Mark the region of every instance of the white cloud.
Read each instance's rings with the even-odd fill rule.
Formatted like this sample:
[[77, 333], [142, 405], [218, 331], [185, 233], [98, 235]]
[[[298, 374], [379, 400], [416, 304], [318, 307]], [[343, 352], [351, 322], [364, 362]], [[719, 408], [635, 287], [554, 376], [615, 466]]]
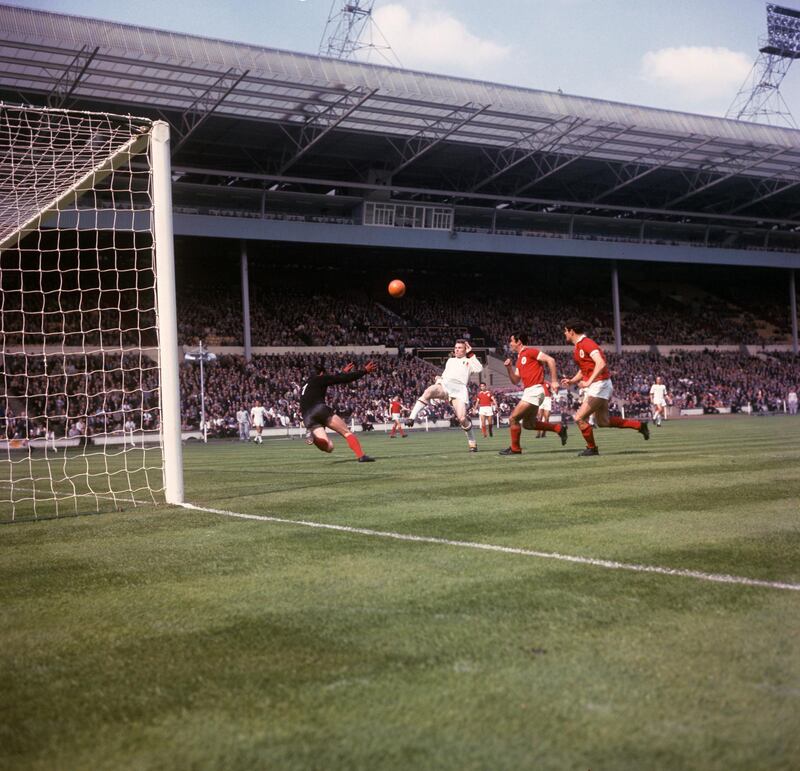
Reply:
[[507, 60], [511, 56], [512, 48], [478, 36], [469, 31], [459, 19], [443, 11], [422, 8], [413, 12], [399, 2], [381, 6], [374, 11], [373, 17], [378, 27], [399, 58], [405, 68], [486, 77], [487, 70]]
[[673, 96], [681, 96], [689, 105], [715, 105], [730, 102], [752, 67], [752, 59], [744, 54], [722, 47], [698, 47], [686, 46], [649, 51], [642, 57], [641, 76], [650, 85], [671, 92]]

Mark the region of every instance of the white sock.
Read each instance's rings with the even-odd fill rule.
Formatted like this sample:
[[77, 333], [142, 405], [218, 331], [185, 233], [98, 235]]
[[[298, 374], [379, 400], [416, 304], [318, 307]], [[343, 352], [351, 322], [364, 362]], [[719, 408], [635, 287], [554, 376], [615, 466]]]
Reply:
[[420, 412], [427, 406], [425, 403], [418, 399], [415, 404], [409, 416], [411, 420], [415, 420]]

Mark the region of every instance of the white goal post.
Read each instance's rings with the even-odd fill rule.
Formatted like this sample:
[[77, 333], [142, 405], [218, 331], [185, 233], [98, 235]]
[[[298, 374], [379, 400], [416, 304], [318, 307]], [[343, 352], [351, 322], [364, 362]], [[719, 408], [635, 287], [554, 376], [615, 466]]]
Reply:
[[0, 522], [120, 508], [141, 503], [183, 503], [180, 403], [172, 222], [169, 126], [165, 123], [136, 117], [0, 104]]

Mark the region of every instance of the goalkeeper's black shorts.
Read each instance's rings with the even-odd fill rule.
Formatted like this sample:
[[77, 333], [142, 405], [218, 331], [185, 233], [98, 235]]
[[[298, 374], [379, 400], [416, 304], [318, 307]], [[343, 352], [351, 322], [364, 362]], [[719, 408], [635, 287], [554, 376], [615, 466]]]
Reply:
[[302, 414], [302, 419], [306, 429], [310, 431], [318, 427], [327, 427], [328, 421], [334, 414], [332, 409], [324, 403], [318, 403]]

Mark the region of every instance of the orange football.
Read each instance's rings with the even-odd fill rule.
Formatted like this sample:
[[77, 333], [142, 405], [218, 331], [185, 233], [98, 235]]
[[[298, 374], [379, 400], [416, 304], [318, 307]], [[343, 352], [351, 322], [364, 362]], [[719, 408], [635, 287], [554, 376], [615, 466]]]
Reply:
[[395, 279], [390, 282], [388, 286], [388, 291], [391, 296], [398, 298], [403, 296], [406, 291], [406, 287], [403, 281], [398, 279]]

